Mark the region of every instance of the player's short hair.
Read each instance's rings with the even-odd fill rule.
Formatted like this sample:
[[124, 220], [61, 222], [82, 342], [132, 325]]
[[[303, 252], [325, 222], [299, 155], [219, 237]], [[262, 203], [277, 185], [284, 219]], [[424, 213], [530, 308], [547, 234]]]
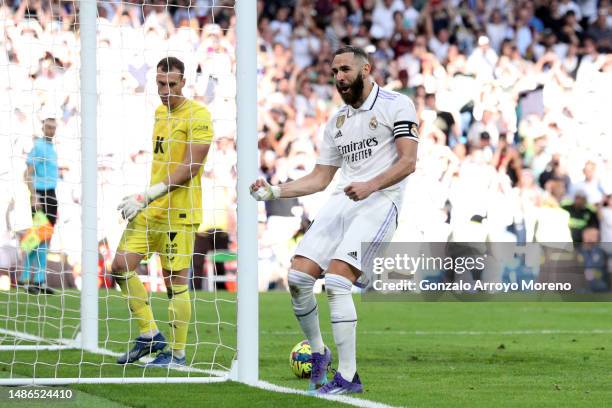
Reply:
[[348, 53], [353, 53], [355, 57], [362, 59], [364, 63], [369, 63], [369, 59], [368, 55], [362, 48], [354, 46], [348, 45], [344, 45], [337, 49], [334, 53], [334, 57], [341, 54]]
[[157, 70], [161, 70], [163, 72], [168, 73], [175, 69], [179, 71], [184, 76], [185, 68], [184, 63], [176, 57], [171, 56], [163, 58], [158, 62], [157, 66]]
[[56, 118], [52, 117], [47, 117], [43, 119], [42, 122], [43, 125], [48, 122], [56, 122]]

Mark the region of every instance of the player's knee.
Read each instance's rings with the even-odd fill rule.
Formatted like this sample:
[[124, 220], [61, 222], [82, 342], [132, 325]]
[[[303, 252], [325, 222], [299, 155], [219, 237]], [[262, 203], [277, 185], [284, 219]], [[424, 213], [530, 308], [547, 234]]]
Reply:
[[313, 292], [313, 287], [316, 281], [314, 277], [308, 274], [294, 269], [290, 269], [288, 273], [288, 283], [290, 290], [291, 296], [295, 298], [305, 294], [309, 294]]
[[292, 258], [291, 263], [291, 270], [301, 271], [303, 273], [310, 275], [316, 279], [320, 276], [322, 271], [318, 264], [311, 260], [307, 258], [302, 256], [297, 255]]
[[328, 295], [342, 295], [351, 294], [352, 287], [352, 283], [350, 280], [343, 276], [335, 274], [326, 274], [325, 281], [325, 285], [326, 291]]
[[115, 277], [119, 278], [123, 277], [127, 274], [129, 270], [124, 259], [122, 263], [116, 256], [111, 265], [111, 274]]

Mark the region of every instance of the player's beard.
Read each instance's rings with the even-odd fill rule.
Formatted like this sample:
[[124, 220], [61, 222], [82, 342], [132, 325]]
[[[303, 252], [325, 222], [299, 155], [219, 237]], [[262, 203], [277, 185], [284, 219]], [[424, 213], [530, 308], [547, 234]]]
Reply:
[[336, 87], [341, 97], [345, 103], [349, 105], [353, 105], [358, 102], [362, 95], [364, 88], [364, 82], [363, 78], [360, 73], [353, 82], [348, 85], [349, 92], [345, 93], [340, 92], [342, 88], [336, 83]]

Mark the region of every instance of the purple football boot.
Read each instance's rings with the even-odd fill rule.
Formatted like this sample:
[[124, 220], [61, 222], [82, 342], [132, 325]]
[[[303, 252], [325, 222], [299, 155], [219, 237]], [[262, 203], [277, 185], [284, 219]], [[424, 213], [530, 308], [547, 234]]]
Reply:
[[358, 376], [357, 372], [353, 378], [352, 382], [345, 380], [338, 371], [332, 380], [317, 390], [317, 395], [337, 395], [344, 394], [363, 393], [363, 387]]
[[332, 356], [331, 351], [326, 345], [324, 348], [324, 353], [319, 353], [313, 352], [311, 358], [312, 364], [310, 381], [309, 386], [309, 391], [315, 391], [328, 382], [327, 377], [327, 372], [329, 367], [331, 363]]

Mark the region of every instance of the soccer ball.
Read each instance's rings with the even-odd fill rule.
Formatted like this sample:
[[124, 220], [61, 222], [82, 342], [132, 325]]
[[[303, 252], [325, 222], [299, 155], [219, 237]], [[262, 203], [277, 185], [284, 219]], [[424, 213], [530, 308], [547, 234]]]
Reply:
[[307, 340], [303, 340], [294, 346], [290, 353], [289, 360], [290, 366], [294, 374], [299, 378], [310, 378], [312, 366], [312, 359], [311, 348]]

